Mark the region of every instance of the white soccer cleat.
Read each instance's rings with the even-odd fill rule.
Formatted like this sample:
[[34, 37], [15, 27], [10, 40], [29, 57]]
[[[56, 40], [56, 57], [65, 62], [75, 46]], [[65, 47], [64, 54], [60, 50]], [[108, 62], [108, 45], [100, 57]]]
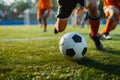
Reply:
[[107, 35], [103, 34], [104, 35], [101, 35], [100, 39], [102, 40], [106, 39], [107, 40], [111, 40], [112, 38], [112, 36], [111, 35]]
[[112, 38], [112, 36], [110, 35], [106, 35], [106, 40], [111, 40]]

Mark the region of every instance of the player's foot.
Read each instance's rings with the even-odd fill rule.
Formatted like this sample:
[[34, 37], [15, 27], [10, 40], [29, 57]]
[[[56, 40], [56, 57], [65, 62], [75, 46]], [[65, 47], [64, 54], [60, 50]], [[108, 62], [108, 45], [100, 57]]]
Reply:
[[47, 30], [43, 30], [43, 32], [47, 32]]
[[105, 50], [103, 47], [103, 46], [100, 41], [98, 37], [99, 36], [93, 36], [93, 38], [90, 34], [90, 37], [94, 42], [97, 50], [101, 50], [101, 51]]
[[54, 34], [57, 34], [58, 32], [56, 28], [54, 28]]
[[99, 39], [104, 40], [111, 40], [112, 38], [111, 34], [110, 36], [109, 33], [104, 33], [106, 34], [99, 35]]

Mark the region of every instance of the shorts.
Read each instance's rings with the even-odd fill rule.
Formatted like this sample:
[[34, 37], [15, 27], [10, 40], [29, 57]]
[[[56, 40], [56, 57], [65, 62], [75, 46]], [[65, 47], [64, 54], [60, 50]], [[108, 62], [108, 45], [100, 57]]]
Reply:
[[109, 17], [110, 13], [109, 15], [110, 12], [109, 12], [112, 6], [116, 7], [119, 11], [119, 16], [120, 14], [120, 9], [117, 7], [113, 5], [109, 5], [111, 6], [104, 6], [103, 9], [106, 17]]
[[84, 6], [84, 0], [58, 0], [59, 7], [58, 8], [58, 12], [56, 16], [58, 17], [56, 18], [63, 19], [68, 18], [71, 14], [74, 8], [76, 7], [77, 3], [78, 3], [82, 6]]

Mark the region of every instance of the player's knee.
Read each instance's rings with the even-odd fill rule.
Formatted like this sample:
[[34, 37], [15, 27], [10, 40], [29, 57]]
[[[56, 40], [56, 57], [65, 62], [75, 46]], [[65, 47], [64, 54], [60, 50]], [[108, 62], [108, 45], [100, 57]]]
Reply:
[[97, 8], [97, 1], [95, 0], [86, 0], [86, 3], [85, 4], [88, 9], [93, 9]]
[[93, 9], [89, 11], [89, 14], [92, 16], [99, 16], [99, 11], [95, 9]]
[[109, 12], [110, 16], [117, 17], [115, 16], [119, 15], [119, 11], [115, 6], [111, 6], [111, 9], [110, 7]]
[[88, 3], [87, 6], [88, 10], [90, 15], [94, 16], [98, 16], [98, 12], [99, 14], [97, 4], [96, 0], [90, 0], [88, 1], [92, 1]]
[[110, 18], [114, 20], [117, 20], [118, 22], [118, 14], [116, 12], [110, 13], [109, 19]]

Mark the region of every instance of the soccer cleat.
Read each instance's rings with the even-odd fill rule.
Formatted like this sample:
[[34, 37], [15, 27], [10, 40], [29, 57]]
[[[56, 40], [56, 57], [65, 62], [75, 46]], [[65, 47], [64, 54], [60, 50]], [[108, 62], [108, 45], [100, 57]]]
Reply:
[[106, 40], [104, 39], [108, 40], [111, 40], [112, 38], [111, 34], [110, 36], [109, 33], [105, 33], [107, 34], [103, 34], [98, 37], [102, 40]]
[[43, 30], [43, 32], [47, 32], [47, 30]]
[[111, 40], [112, 38], [112, 36], [111, 35], [107, 35], [106, 38], [106, 40]]
[[112, 36], [103, 34], [104, 35], [101, 35], [100, 39], [103, 40], [103, 39], [110, 40], [112, 39]]
[[58, 32], [56, 28], [54, 28], [54, 34], [57, 34]]
[[101, 50], [101, 51], [105, 50], [103, 47], [103, 46], [100, 41], [98, 36], [91, 36], [90, 34], [90, 37], [94, 42], [97, 50]]

